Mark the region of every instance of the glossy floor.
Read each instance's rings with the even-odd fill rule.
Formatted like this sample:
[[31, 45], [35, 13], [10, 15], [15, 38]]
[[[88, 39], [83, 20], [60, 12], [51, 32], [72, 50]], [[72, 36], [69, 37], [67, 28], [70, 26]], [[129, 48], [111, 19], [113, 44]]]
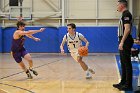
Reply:
[[[36, 54], [31, 54], [34, 62], [34, 66], [36, 71], [38, 71], [39, 75], [37, 76], [33, 76], [33, 80], [28, 80], [26, 74], [22, 71], [18, 65], [10, 55], [11, 54], [0, 54], [0, 93], [122, 93], [116, 89], [112, 88], [112, 84], [117, 83], [120, 77], [118, 73], [119, 73], [118, 68], [116, 63], [115, 54], [93, 54], [83, 58], [83, 59], [89, 66], [95, 70], [96, 74], [94, 74], [92, 79], [85, 79], [85, 73], [80, 66], [80, 64], [74, 61], [70, 55], [64, 55], [64, 56], [57, 54], [40, 54], [34, 53]], [[27, 67], [28, 67], [28, 62], [25, 60], [23, 60]]]

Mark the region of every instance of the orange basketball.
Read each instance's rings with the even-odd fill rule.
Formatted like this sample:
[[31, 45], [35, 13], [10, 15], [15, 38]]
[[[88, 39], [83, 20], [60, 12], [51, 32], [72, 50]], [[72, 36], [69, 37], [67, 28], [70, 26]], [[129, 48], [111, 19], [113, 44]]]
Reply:
[[88, 54], [88, 48], [84, 46], [78, 48], [78, 52], [80, 56], [87, 56]]

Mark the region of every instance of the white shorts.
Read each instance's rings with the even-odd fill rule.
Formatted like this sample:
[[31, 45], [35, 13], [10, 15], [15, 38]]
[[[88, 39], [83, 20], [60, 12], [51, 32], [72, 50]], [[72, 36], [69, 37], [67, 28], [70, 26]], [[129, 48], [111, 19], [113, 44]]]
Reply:
[[78, 62], [77, 58], [81, 56], [77, 53], [79, 52], [72, 52], [70, 53], [73, 58], [76, 62]]

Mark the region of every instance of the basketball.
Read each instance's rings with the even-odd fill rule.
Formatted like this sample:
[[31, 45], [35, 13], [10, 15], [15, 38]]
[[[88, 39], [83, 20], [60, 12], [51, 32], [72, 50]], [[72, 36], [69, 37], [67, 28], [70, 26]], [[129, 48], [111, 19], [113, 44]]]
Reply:
[[80, 56], [87, 56], [88, 54], [88, 48], [84, 46], [78, 48], [78, 52]]

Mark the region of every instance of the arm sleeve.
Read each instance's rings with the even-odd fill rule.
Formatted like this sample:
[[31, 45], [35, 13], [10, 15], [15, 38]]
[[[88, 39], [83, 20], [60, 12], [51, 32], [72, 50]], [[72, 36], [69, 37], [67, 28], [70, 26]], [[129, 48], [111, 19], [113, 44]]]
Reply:
[[125, 13], [122, 18], [124, 19], [122, 19], [124, 23], [125, 24], [130, 24], [132, 20], [132, 17], [130, 13]]
[[82, 40], [85, 38], [80, 32], [79, 35], [79, 39]]

